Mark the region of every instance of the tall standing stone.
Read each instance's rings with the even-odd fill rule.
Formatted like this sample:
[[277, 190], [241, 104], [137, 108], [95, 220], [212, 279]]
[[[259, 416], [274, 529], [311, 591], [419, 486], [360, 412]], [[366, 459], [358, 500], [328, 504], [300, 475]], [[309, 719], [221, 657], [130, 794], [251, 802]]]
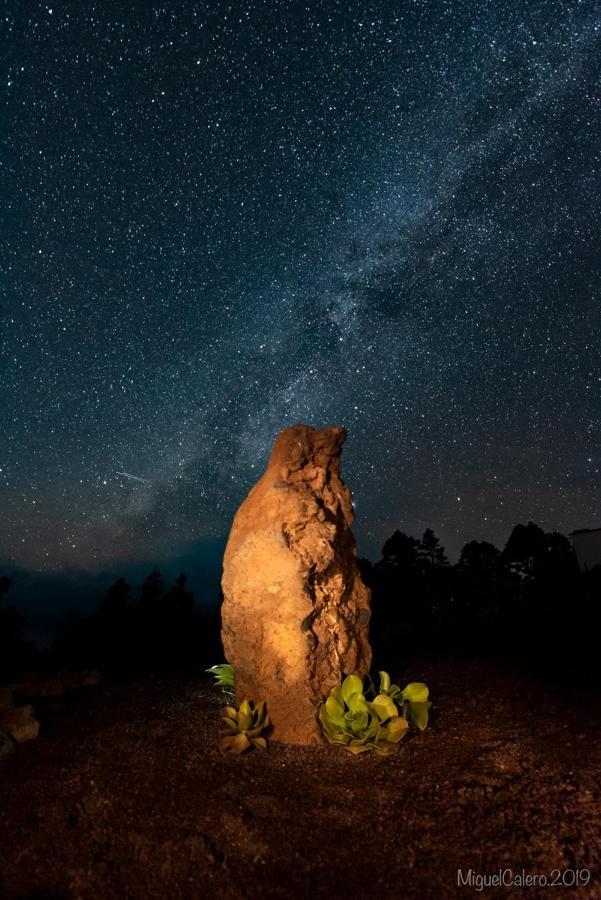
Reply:
[[223, 577], [222, 638], [227, 661], [234, 665], [238, 702], [246, 697], [265, 702], [273, 724], [273, 738], [285, 743], [306, 744], [321, 741], [315, 706], [347, 673], [367, 673], [371, 660], [368, 632], [370, 592], [361, 580], [356, 560], [356, 546], [351, 530], [353, 515], [350, 489], [339, 479], [340, 455], [346, 432], [341, 426], [317, 430], [302, 424], [282, 430], [275, 443], [267, 469], [237, 511], [225, 552]]

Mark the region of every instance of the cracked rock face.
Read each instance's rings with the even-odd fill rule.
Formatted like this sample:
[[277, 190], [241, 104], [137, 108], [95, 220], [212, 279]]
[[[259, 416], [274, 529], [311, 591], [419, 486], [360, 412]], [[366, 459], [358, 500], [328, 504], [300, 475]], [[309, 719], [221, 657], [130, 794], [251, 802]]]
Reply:
[[276, 440], [267, 469], [237, 511], [225, 552], [223, 577], [222, 636], [226, 659], [235, 667], [237, 699], [265, 700], [273, 726], [273, 739], [285, 743], [308, 744], [322, 741], [315, 706], [348, 673], [366, 674], [371, 661], [368, 631], [370, 593], [361, 580], [356, 561], [356, 546], [351, 530], [353, 515], [350, 490], [339, 478], [340, 454], [347, 431], [339, 427], [318, 430], [300, 424], [283, 430]]

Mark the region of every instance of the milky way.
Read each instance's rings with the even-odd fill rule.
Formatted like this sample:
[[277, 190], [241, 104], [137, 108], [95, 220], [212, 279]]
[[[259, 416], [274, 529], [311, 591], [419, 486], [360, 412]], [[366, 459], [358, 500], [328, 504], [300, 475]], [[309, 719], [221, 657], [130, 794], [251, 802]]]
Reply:
[[8, 55], [4, 86], [3, 198], [0, 475], [1, 505], [0, 556], [34, 568], [95, 567], [117, 558], [166, 558], [200, 539], [226, 535], [233, 512], [261, 471], [276, 433], [288, 423], [343, 424], [349, 429], [343, 473], [355, 493], [360, 551], [373, 556], [395, 527], [417, 534], [431, 525], [453, 553], [472, 537], [503, 544], [513, 523], [532, 519], [551, 530], [600, 525], [600, 422], [601, 6], [586, 2], [347, 2], [78, 3], [7, 3], [1, 38]]

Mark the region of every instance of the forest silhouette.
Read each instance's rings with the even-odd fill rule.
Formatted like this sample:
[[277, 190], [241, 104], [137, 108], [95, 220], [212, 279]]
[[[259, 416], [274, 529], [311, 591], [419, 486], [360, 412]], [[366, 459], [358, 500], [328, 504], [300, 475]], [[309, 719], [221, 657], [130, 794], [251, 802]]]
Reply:
[[535, 523], [514, 526], [503, 551], [484, 541], [472, 541], [464, 545], [457, 564], [450, 565], [440, 541], [430, 528], [418, 540], [397, 530], [384, 545], [381, 560], [375, 564], [360, 559], [362, 576], [372, 591], [371, 638], [375, 656], [385, 668], [393, 665], [400, 647], [449, 649], [478, 654], [496, 653], [574, 664], [594, 665], [597, 658], [597, 637], [601, 616], [601, 565], [581, 573], [571, 541], [557, 532], [545, 532]]
[[[581, 573], [570, 540], [556, 532], [546, 532], [531, 522], [515, 525], [503, 550], [485, 541], [472, 541], [464, 545], [457, 563], [451, 566], [441, 542], [430, 528], [419, 539], [397, 530], [384, 544], [379, 562], [358, 559], [362, 577], [373, 593], [370, 635], [376, 667], [396, 670], [415, 653], [429, 649], [486, 655], [491, 653], [594, 667], [597, 657], [597, 637], [601, 620], [601, 565]], [[152, 569], [136, 593], [124, 578], [118, 578], [108, 589], [92, 616], [70, 609], [59, 626], [50, 647], [40, 650], [26, 640], [25, 618], [9, 602], [10, 578], [0, 576], [0, 678], [8, 679], [30, 669], [49, 671], [99, 669], [104, 673], [126, 676], [138, 673], [193, 670], [222, 660], [219, 607], [196, 603], [183, 571], [171, 585], [165, 584], [159, 568]]]

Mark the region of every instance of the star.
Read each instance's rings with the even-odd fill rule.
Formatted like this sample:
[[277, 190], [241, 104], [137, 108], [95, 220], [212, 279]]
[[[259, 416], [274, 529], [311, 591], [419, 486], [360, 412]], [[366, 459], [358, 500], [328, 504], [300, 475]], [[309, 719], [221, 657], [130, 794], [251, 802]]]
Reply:
[[260, 474], [278, 431], [294, 422], [348, 427], [342, 471], [354, 493], [360, 554], [376, 556], [395, 528], [414, 534], [434, 527], [453, 558], [470, 538], [502, 545], [516, 521], [534, 519], [547, 531], [598, 526], [601, 490], [595, 461], [601, 426], [598, 220], [601, 214], [601, 148], [598, 135], [599, 9], [589, 2], [557, 7], [541, 1], [407, 4], [272, 4], [252, 0], [234, 16], [227, 4], [120, 9], [8, 10], [5, 139], [0, 155], [7, 182], [0, 361], [3, 385], [0, 467], [4, 486], [0, 558], [29, 568], [102, 567], [117, 561], [169, 557], [188, 544], [225, 537], [237, 507]]

